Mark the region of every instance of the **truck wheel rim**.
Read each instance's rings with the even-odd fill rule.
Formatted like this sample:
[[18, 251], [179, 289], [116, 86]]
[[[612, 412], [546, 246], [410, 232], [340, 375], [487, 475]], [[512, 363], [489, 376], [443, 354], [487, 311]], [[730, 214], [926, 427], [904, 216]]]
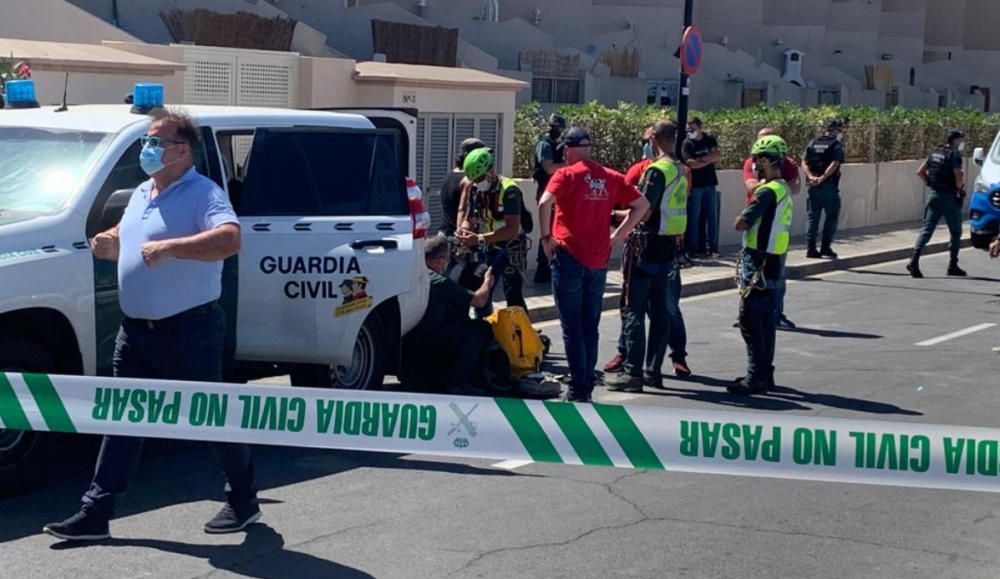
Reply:
[[373, 371], [374, 349], [371, 333], [363, 326], [354, 346], [351, 367], [337, 366], [333, 368], [333, 381], [342, 388], [355, 389], [366, 389]]

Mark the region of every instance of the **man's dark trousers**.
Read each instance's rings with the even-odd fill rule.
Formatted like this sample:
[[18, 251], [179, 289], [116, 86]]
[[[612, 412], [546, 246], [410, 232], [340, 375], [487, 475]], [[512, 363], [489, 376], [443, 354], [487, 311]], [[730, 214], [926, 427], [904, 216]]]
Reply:
[[[685, 362], [687, 355], [686, 349], [687, 339], [685, 322], [680, 307], [680, 300], [682, 289], [681, 269], [675, 266], [675, 271], [668, 283], [667, 309], [669, 318], [668, 341], [671, 359], [675, 362]], [[627, 351], [624, 328], [625, 308], [625, 302], [623, 293], [618, 307], [622, 312], [623, 329], [619, 334], [617, 345], [617, 351], [624, 357]], [[658, 360], [650, 357], [649, 351], [647, 351], [647, 368], [657, 368], [662, 366], [663, 359]]]
[[775, 291], [771, 289], [753, 289], [740, 303], [740, 314], [739, 318], [741, 333], [746, 344], [748, 357], [747, 380], [748, 384], [766, 384], [773, 380], [775, 347], [776, 343], [775, 302]]
[[[673, 270], [672, 264], [653, 265], [644, 267], [638, 264], [631, 270], [628, 285], [628, 302], [623, 319], [623, 333], [625, 345], [625, 359], [623, 369], [630, 376], [642, 377], [644, 368], [654, 374], [660, 374], [666, 354], [670, 332], [670, 319], [668, 305], [669, 286]], [[648, 312], [650, 319], [650, 329], [648, 342], [645, 329], [645, 318]]]
[[[222, 361], [225, 326], [224, 314], [218, 304], [214, 302], [181, 313], [164, 321], [151, 323], [125, 318], [117, 336], [113, 364], [115, 377], [218, 382], [222, 381]], [[136, 437], [106, 436], [103, 440], [92, 483], [81, 502], [109, 518], [114, 516], [116, 497], [125, 492], [139, 462], [144, 440]], [[247, 445], [234, 443], [212, 443], [227, 478], [226, 493], [228, 503], [243, 517], [256, 511], [257, 501], [251, 452]]]
[[807, 208], [808, 223], [807, 228], [807, 246], [815, 249], [818, 235], [821, 216], [825, 214], [822, 231], [821, 248], [829, 248], [836, 232], [841, 208], [841, 199], [838, 186], [828, 181], [808, 189]]
[[[475, 382], [485, 382], [485, 374], [477, 375], [483, 364], [483, 354], [489, 341], [493, 338], [492, 328], [487, 321], [470, 319], [452, 323], [445, 327], [438, 338], [437, 346], [431, 346], [430, 351], [440, 346], [440, 352], [446, 352], [449, 360], [443, 373], [442, 385], [432, 385], [446, 393], [459, 394], [466, 393], [472, 388], [479, 385]], [[420, 361], [428, 365], [430, 357]]]
[[567, 360], [571, 376], [569, 392], [571, 398], [582, 400], [590, 399], [595, 381], [594, 371], [597, 363], [600, 321], [607, 270], [589, 268], [577, 261], [568, 251], [559, 248], [551, 262], [553, 293], [559, 315]]
[[940, 193], [936, 191], [931, 191], [924, 213], [923, 226], [918, 236], [915, 248], [916, 254], [922, 252], [931, 238], [941, 218], [945, 218], [950, 233], [949, 250], [951, 261], [957, 261], [961, 244], [963, 213], [963, 204], [954, 193]]

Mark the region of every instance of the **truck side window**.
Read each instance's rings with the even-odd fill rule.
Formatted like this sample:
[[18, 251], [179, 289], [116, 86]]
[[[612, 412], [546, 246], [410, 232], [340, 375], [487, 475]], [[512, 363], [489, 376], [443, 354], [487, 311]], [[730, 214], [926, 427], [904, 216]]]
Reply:
[[[377, 146], [380, 136], [373, 132], [315, 128], [295, 128], [291, 129], [261, 129], [257, 131], [250, 157], [241, 206], [243, 216], [261, 216], [328, 215], [333, 216], [408, 215], [408, 206], [405, 195], [405, 186], [391, 142]], [[395, 187], [399, 193], [395, 196], [390, 190]]]
[[143, 171], [139, 164], [139, 158], [141, 147], [138, 139], [126, 150], [118, 160], [99, 191], [88, 217], [86, 234], [89, 239], [100, 232], [100, 223], [105, 204], [113, 192], [124, 189], [133, 189], [150, 178]]

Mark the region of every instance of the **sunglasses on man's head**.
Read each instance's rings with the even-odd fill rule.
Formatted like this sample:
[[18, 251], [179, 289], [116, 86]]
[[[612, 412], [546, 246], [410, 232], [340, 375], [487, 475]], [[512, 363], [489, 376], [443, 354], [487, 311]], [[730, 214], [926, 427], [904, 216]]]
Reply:
[[142, 146], [147, 146], [162, 147], [163, 143], [185, 144], [185, 141], [178, 140], [157, 136], [144, 136], [139, 138]]

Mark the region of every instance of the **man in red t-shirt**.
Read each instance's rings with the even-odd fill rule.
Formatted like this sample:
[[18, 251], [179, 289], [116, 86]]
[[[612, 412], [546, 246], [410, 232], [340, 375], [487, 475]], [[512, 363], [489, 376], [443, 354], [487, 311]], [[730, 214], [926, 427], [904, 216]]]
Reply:
[[[775, 305], [776, 327], [786, 329], [795, 329], [796, 325], [784, 315], [784, 299], [786, 291], [786, 281], [783, 276], [776, 284], [775, 292]], [[799, 194], [801, 190], [801, 183], [798, 165], [793, 158], [785, 156], [781, 168], [781, 177], [788, 185], [793, 196]], [[745, 159], [743, 170], [743, 176], [746, 193], [746, 200], [747, 206], [753, 199], [754, 193], [761, 183], [761, 179], [757, 173], [752, 157]], [[757, 139], [778, 134], [774, 129], [764, 128], [758, 132]], [[785, 253], [782, 257], [782, 276], [785, 272]]]
[[[590, 135], [583, 129], [575, 126], [564, 135], [563, 142], [567, 166], [554, 173], [539, 203], [539, 232], [542, 246], [551, 263], [553, 292], [560, 318], [567, 360], [570, 368], [570, 384], [565, 400], [590, 403], [595, 380], [594, 371], [597, 361], [600, 315], [603, 303], [608, 261], [614, 243], [630, 233], [649, 208], [649, 203], [636, 188], [628, 185], [622, 174], [602, 166], [590, 159]], [[610, 234], [612, 210], [616, 205], [629, 208], [623, 223]]]
[[[801, 189], [801, 183], [798, 165], [795, 160], [790, 157], [785, 157], [781, 169], [782, 178], [789, 186], [792, 195], [798, 195]], [[745, 185], [747, 206], [752, 201], [754, 193], [760, 184], [760, 178], [757, 174], [752, 157], [748, 157], [744, 162], [743, 167], [743, 178]], [[770, 128], [763, 128], [758, 132], [757, 139], [772, 135], [777, 135], [776, 131]]]

